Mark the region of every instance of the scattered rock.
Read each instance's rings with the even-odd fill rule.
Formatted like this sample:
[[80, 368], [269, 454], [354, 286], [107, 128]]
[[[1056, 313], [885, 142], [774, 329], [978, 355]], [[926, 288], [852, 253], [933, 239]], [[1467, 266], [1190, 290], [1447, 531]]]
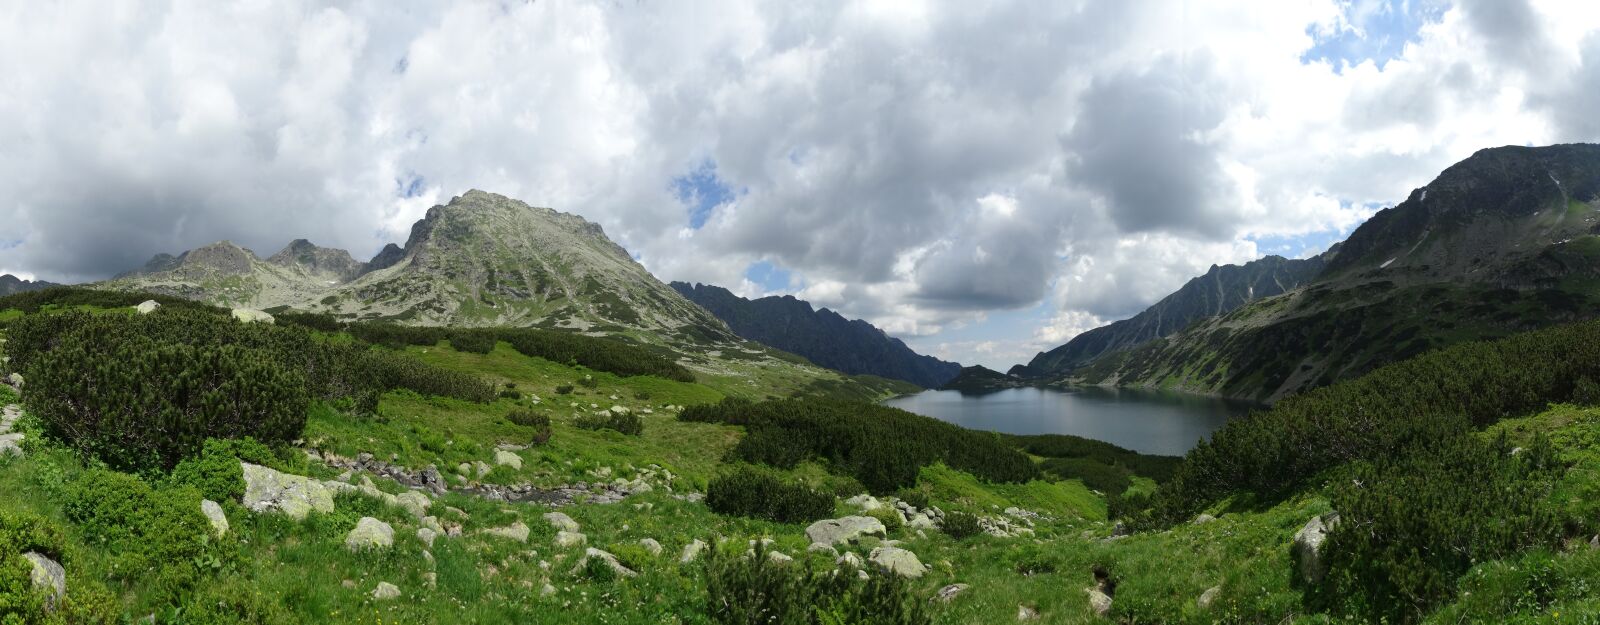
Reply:
[[1215, 586], [1208, 589], [1197, 599], [1196, 604], [1199, 609], [1204, 610], [1209, 608], [1215, 601], [1221, 591], [1221, 586]]
[[1022, 621], [1031, 621], [1039, 619], [1040, 614], [1037, 608], [1031, 606], [1018, 604], [1017, 620]]
[[1200, 525], [1212, 522], [1216, 520], [1216, 518], [1209, 514], [1199, 514], [1191, 523], [1195, 525]]
[[473, 470], [471, 463], [463, 462], [456, 467], [456, 471], [459, 475], [466, 476], [471, 474]]
[[918, 513], [911, 516], [907, 523], [907, 527], [918, 530], [929, 529], [936, 529], [936, 524], [929, 517], [922, 513]]
[[543, 515], [543, 518], [554, 528], [559, 531], [576, 532], [580, 531], [580, 526], [566, 514], [559, 512], [551, 512]]
[[387, 548], [393, 545], [393, 528], [387, 523], [372, 517], [364, 517], [359, 520], [357, 525], [347, 536], [345, 543], [347, 548], [353, 551], [359, 551], [364, 549]]
[[591, 559], [599, 559], [615, 574], [622, 577], [636, 577], [638, 573], [626, 567], [611, 553], [595, 548], [587, 548], [584, 555], [579, 561], [574, 569], [575, 573], [584, 570]]
[[638, 541], [644, 549], [653, 556], [660, 556], [664, 549], [662, 545], [659, 542], [652, 538], [645, 538]]
[[492, 469], [492, 467], [483, 461], [474, 461], [473, 464], [474, 470], [477, 478], [482, 478], [488, 474]]
[[18, 389], [24, 388], [24, 377], [19, 373], [13, 372], [8, 376], [7, 380], [10, 385]]
[[826, 554], [830, 557], [834, 558], [838, 558], [838, 552], [833, 546], [820, 543], [812, 543], [807, 550], [809, 552], [817, 552]]
[[334, 510], [333, 493], [326, 484], [306, 477], [282, 473], [266, 467], [240, 462], [247, 489], [241, 501], [245, 507], [253, 512], [279, 511], [296, 520], [302, 519], [313, 510], [326, 513]]
[[66, 592], [66, 578], [64, 568], [57, 562], [42, 554], [34, 552], [27, 552], [22, 555], [31, 563], [31, 582], [33, 588], [47, 591], [47, 607], [52, 610]]
[[846, 504], [860, 508], [863, 512], [870, 512], [884, 507], [883, 503], [869, 494], [860, 494], [845, 501]]
[[426, 527], [422, 527], [417, 530], [417, 536], [427, 547], [432, 548], [440, 532]]
[[1087, 588], [1089, 602], [1089, 606], [1092, 613], [1100, 617], [1106, 617], [1109, 613], [1112, 607], [1112, 597], [1105, 593], [1099, 588]]
[[706, 548], [707, 543], [697, 539], [685, 546], [678, 562], [686, 564], [692, 562], [697, 559], [701, 552]]
[[541, 597], [553, 595], [558, 591], [552, 584], [548, 583], [544, 583], [540, 591], [540, 595]]
[[812, 524], [806, 530], [807, 537], [814, 543], [830, 545], [853, 543], [866, 536], [886, 537], [886, 529], [882, 522], [875, 518], [864, 516], [850, 516], [837, 519], [823, 520]]
[[934, 602], [948, 603], [954, 600], [956, 597], [969, 588], [969, 584], [959, 583], [943, 586], [929, 601]]
[[147, 300], [135, 306], [137, 313], [142, 315], [149, 314], [160, 308], [161, 304], [153, 300]]
[[274, 324], [275, 320], [273, 316], [265, 312], [253, 309], [239, 308], [232, 309], [232, 317], [236, 320], [242, 323], [257, 323]]
[[213, 529], [215, 537], [220, 538], [226, 535], [229, 529], [229, 523], [220, 505], [214, 501], [208, 500], [202, 500], [201, 505], [201, 511], [207, 518]]
[[586, 544], [586, 537], [583, 533], [564, 531], [558, 531], [554, 540], [554, 545], [559, 548], [574, 548]]
[[24, 457], [25, 453], [20, 446], [20, 442], [25, 437], [20, 433], [6, 434], [0, 436], [0, 457], [12, 456], [13, 457]]
[[1330, 513], [1319, 517], [1311, 519], [1294, 537], [1291, 552], [1297, 563], [1298, 570], [1305, 581], [1313, 583], [1320, 582], [1326, 571], [1326, 563], [1321, 552], [1328, 533], [1338, 524], [1338, 513]]
[[387, 582], [380, 582], [370, 596], [375, 600], [382, 601], [392, 600], [401, 597], [401, 590], [396, 586]]
[[509, 466], [515, 469], [522, 469], [522, 461], [521, 457], [509, 451], [503, 450], [496, 450], [494, 457], [495, 463], [502, 466]]
[[518, 521], [509, 526], [496, 528], [484, 529], [483, 533], [494, 536], [506, 538], [520, 542], [527, 542], [530, 532], [530, 528], [522, 522]]
[[863, 569], [864, 563], [860, 556], [852, 552], [847, 552], [836, 560], [837, 565], [858, 569]]
[[419, 519], [427, 516], [428, 511], [433, 502], [427, 495], [416, 491], [409, 491], [396, 496], [395, 497], [397, 504]]
[[896, 547], [879, 547], [872, 550], [868, 559], [886, 571], [908, 578], [919, 578], [927, 571], [927, 567], [921, 563], [913, 552]]

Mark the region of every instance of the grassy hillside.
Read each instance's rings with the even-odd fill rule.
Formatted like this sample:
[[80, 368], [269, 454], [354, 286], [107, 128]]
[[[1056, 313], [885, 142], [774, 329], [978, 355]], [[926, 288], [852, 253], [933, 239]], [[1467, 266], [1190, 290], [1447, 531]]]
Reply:
[[[445, 376], [464, 375], [496, 393], [443, 398], [412, 378], [392, 376], [370, 411], [324, 385], [286, 386], [322, 392], [307, 400], [302, 431], [274, 446], [213, 440], [186, 452], [176, 466], [117, 472], [71, 428], [77, 415], [38, 398], [105, 391], [69, 385], [73, 376], [24, 381], [21, 394], [0, 385], [0, 404], [28, 407], [11, 426], [23, 455], [0, 454], [0, 621], [112, 623], [153, 616], [158, 623], [747, 623], [752, 609], [811, 623], [1003, 623], [1027, 614], [1041, 623], [1175, 623], [1476, 622], [1589, 623], [1600, 617], [1600, 550], [1585, 546], [1600, 526], [1600, 388], [1589, 381], [1600, 352], [1596, 326], [1573, 326], [1414, 360], [1239, 422], [1181, 464], [1071, 437], [1017, 437], [967, 431], [903, 412], [829, 397], [758, 401], [774, 392], [734, 394], [748, 384], [696, 375], [692, 381], [606, 371], [530, 356], [508, 341], [439, 340], [390, 348], [293, 324], [239, 331], [246, 343], [219, 325], [216, 341], [251, 349], [300, 336]], [[160, 311], [143, 321], [129, 310], [68, 301], [16, 308], [0, 300], [6, 355], [37, 363], [68, 357], [56, 350], [90, 327], [106, 333], [88, 354], [128, 339], [117, 333], [145, 327], [158, 339], [162, 314], [207, 328], [207, 309]], [[341, 486], [326, 509], [297, 520], [281, 512], [247, 510], [241, 461]], [[1353, 539], [1349, 527], [1383, 530], [1394, 545], [1433, 548], [1426, 536], [1451, 536], [1463, 550], [1494, 542], [1467, 562], [1414, 562]], [[1331, 567], [1323, 582], [1305, 582], [1291, 544], [1308, 521], [1334, 511], [1344, 518], [1321, 552]], [[805, 533], [814, 519], [867, 514], [885, 523], [885, 533], [823, 551]], [[864, 582], [837, 560], [892, 546], [914, 554], [924, 571], [907, 578], [866, 562]], [[31, 584], [27, 551], [63, 564], [67, 592], [50, 610]], [[345, 542], [366, 517], [393, 528], [389, 547], [351, 551]], [[1288, 466], [1253, 450], [1291, 451], [1309, 446], [1339, 451]], [[585, 544], [567, 547], [547, 512], [570, 516]], [[201, 512], [202, 497], [218, 502], [229, 529], [219, 537]], [[1403, 416], [1422, 427], [1363, 438], [1362, 433]], [[49, 326], [73, 308], [113, 322]], [[751, 475], [769, 475], [775, 486], [751, 495], [737, 489]], [[1400, 517], [1349, 486], [1354, 478], [1374, 487]], [[196, 415], [249, 411], [250, 404], [199, 404]], [[762, 549], [793, 559], [743, 558], [752, 541], [771, 539]], [[1385, 453], [1351, 451], [1345, 440], [1389, 442]], [[1433, 589], [1424, 601], [1384, 593], [1401, 586]], [[128, 406], [180, 401], [167, 385], [168, 397], [129, 396]], [[124, 365], [104, 362], [75, 369], [99, 377]], [[57, 340], [36, 342], [38, 326], [58, 327]], [[1508, 537], [1485, 530], [1509, 524], [1530, 529]], [[709, 546], [687, 563], [681, 556], [697, 540]], [[430, 466], [441, 473], [440, 493], [424, 479]], [[1405, 431], [1425, 433], [1440, 445], [1418, 445]], [[1458, 512], [1448, 519], [1416, 512], [1430, 507]], [[605, 550], [626, 573], [615, 568], [586, 548]], [[889, 507], [865, 511], [865, 492]], [[966, 587], [947, 601], [934, 598], [958, 583]], [[1528, 497], [1483, 496], [1495, 487]], [[1102, 616], [1091, 588], [1110, 599]], [[381, 599], [380, 585], [393, 585], [398, 597]], [[1465, 414], [1454, 426], [1433, 415]], [[1431, 585], [1406, 586], [1421, 571]], [[279, 354], [284, 368], [304, 362]]]

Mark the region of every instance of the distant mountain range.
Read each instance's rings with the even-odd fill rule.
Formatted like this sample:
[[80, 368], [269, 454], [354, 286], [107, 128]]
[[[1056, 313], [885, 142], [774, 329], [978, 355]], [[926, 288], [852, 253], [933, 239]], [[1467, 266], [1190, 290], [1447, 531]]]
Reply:
[[421, 325], [538, 327], [576, 332], [642, 344], [672, 354], [680, 363], [707, 375], [768, 382], [751, 388], [781, 389], [794, 393], [868, 387], [863, 395], [905, 391], [902, 383], [854, 378], [808, 364], [738, 336], [723, 321], [655, 278], [596, 225], [576, 215], [535, 207], [500, 195], [473, 190], [433, 208], [414, 225], [404, 247], [390, 244], [368, 262], [358, 262], [347, 251], [320, 247], [301, 238], [267, 259], [226, 240], [175, 255], [159, 254], [142, 267], [93, 286], [107, 289], [163, 293], [223, 305], [277, 312], [286, 309], [329, 314], [347, 321], [378, 320]]
[[[1181, 329], [1130, 347], [1125, 345], [1082, 358], [1105, 340], [1099, 337], [1050, 350], [1019, 371], [1053, 382], [1168, 388], [1267, 401], [1362, 374], [1378, 366], [1457, 342], [1502, 336], [1513, 332], [1600, 316], [1600, 145], [1575, 144], [1534, 148], [1506, 147], [1482, 150], [1448, 169], [1396, 206], [1379, 212], [1316, 262], [1291, 269], [1274, 281], [1285, 292], [1268, 297], [1242, 297], [1238, 282], [1224, 300], [1233, 306], [1219, 315], [1200, 317]], [[1163, 314], [1158, 309], [1206, 278], [1200, 278], [1131, 321]], [[1099, 334], [1132, 335], [1120, 327]]]
[[1014, 367], [1009, 373], [1024, 377], [1042, 377], [1069, 371], [1104, 354], [1133, 347], [1153, 339], [1168, 336], [1184, 329], [1195, 320], [1227, 313], [1251, 301], [1284, 293], [1305, 284], [1321, 272], [1326, 262], [1335, 252], [1330, 252], [1307, 259], [1288, 259], [1273, 255], [1241, 265], [1212, 266], [1206, 274], [1191, 280], [1178, 290], [1137, 315], [1079, 334], [1064, 345], [1038, 355], [1026, 365]]
[[749, 300], [718, 286], [672, 282], [670, 286], [685, 297], [708, 310], [741, 337], [799, 355], [821, 366], [851, 374], [867, 374], [910, 382], [928, 388], [937, 388], [952, 380], [962, 369], [961, 365], [916, 353], [904, 343], [863, 320], [849, 320], [826, 308], [815, 310], [808, 302], [789, 296], [774, 296]]
[[0, 275], [0, 296], [42, 289], [60, 285], [44, 281], [35, 281], [23, 280], [11, 274]]

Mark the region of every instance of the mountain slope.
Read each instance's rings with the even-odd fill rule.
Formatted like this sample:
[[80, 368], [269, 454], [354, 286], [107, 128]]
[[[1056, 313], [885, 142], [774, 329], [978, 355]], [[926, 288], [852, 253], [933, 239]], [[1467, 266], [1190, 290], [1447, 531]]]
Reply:
[[671, 282], [670, 286], [685, 297], [708, 310], [741, 337], [802, 356], [819, 365], [849, 374], [867, 374], [905, 381], [929, 388], [939, 387], [954, 378], [962, 370], [960, 365], [916, 353], [901, 341], [862, 320], [849, 320], [828, 309], [814, 310], [809, 303], [790, 296], [745, 299], [717, 286]]
[[1013, 374], [1035, 377], [1062, 373], [1108, 353], [1133, 347], [1155, 338], [1167, 336], [1182, 330], [1195, 320], [1227, 313], [1251, 301], [1284, 293], [1308, 282], [1321, 272], [1327, 260], [1334, 253], [1330, 252], [1308, 259], [1288, 259], [1273, 255], [1241, 265], [1212, 266], [1205, 275], [1192, 279], [1179, 289], [1137, 315], [1080, 334], [1061, 346], [1039, 354], [1025, 366], [1012, 369]]
[[35, 281], [23, 280], [11, 274], [0, 275], [0, 296], [42, 289], [60, 285], [44, 281]]
[[381, 320], [417, 325], [538, 327], [602, 336], [649, 346], [671, 356], [718, 390], [736, 396], [762, 398], [769, 394], [840, 394], [866, 398], [908, 392], [909, 384], [866, 376], [856, 377], [829, 371], [739, 337], [720, 320], [655, 278], [597, 226], [575, 215], [534, 207], [500, 195], [474, 190], [430, 210], [413, 227], [405, 247], [390, 244], [368, 263], [358, 263], [346, 251], [319, 247], [300, 239], [266, 259], [227, 240], [176, 255], [158, 255], [143, 267], [94, 286], [107, 289], [168, 294], [228, 306], [327, 313], [346, 321]]
[[1302, 288], [1251, 303], [1224, 315], [1204, 320], [1175, 335], [1103, 357], [1064, 377], [1076, 383], [1163, 387], [1268, 401], [1358, 375], [1378, 366], [1450, 344], [1593, 317], [1600, 311], [1600, 145], [1562, 145], [1538, 148], [1507, 147], [1484, 150], [1451, 167], [1397, 206], [1381, 211], [1352, 234], [1318, 278]]

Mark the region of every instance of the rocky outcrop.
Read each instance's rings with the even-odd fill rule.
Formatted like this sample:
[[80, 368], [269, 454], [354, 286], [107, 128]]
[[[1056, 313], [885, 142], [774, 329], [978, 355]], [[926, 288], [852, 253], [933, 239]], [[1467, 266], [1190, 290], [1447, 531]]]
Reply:
[[24, 558], [28, 560], [31, 566], [31, 582], [34, 589], [46, 591], [47, 609], [53, 609], [59, 602], [66, 591], [66, 576], [65, 571], [61, 564], [43, 554], [32, 552], [23, 553]]
[[909, 578], [918, 578], [927, 572], [927, 567], [921, 563], [916, 554], [908, 550], [897, 547], [879, 547], [873, 549], [867, 560], [887, 572]]
[[882, 522], [875, 518], [864, 516], [851, 516], [838, 519], [823, 520], [812, 524], [805, 531], [808, 538], [815, 544], [833, 545], [850, 544], [868, 536], [885, 537], [887, 531]]
[[266, 467], [242, 462], [241, 466], [247, 489], [241, 502], [244, 507], [254, 512], [277, 511], [297, 520], [303, 519], [313, 510], [325, 513], [334, 511], [334, 491], [322, 482], [307, 477], [283, 473]]
[[508, 526], [486, 529], [482, 532], [487, 535], [508, 539], [519, 542], [527, 542], [531, 531], [529, 527], [520, 521], [518, 521]]
[[233, 318], [241, 323], [257, 323], [272, 324], [276, 321], [273, 316], [262, 311], [244, 308], [234, 308], [231, 312]]
[[143, 315], [152, 313], [161, 307], [160, 303], [153, 300], [146, 300], [136, 306], [136, 313]]

